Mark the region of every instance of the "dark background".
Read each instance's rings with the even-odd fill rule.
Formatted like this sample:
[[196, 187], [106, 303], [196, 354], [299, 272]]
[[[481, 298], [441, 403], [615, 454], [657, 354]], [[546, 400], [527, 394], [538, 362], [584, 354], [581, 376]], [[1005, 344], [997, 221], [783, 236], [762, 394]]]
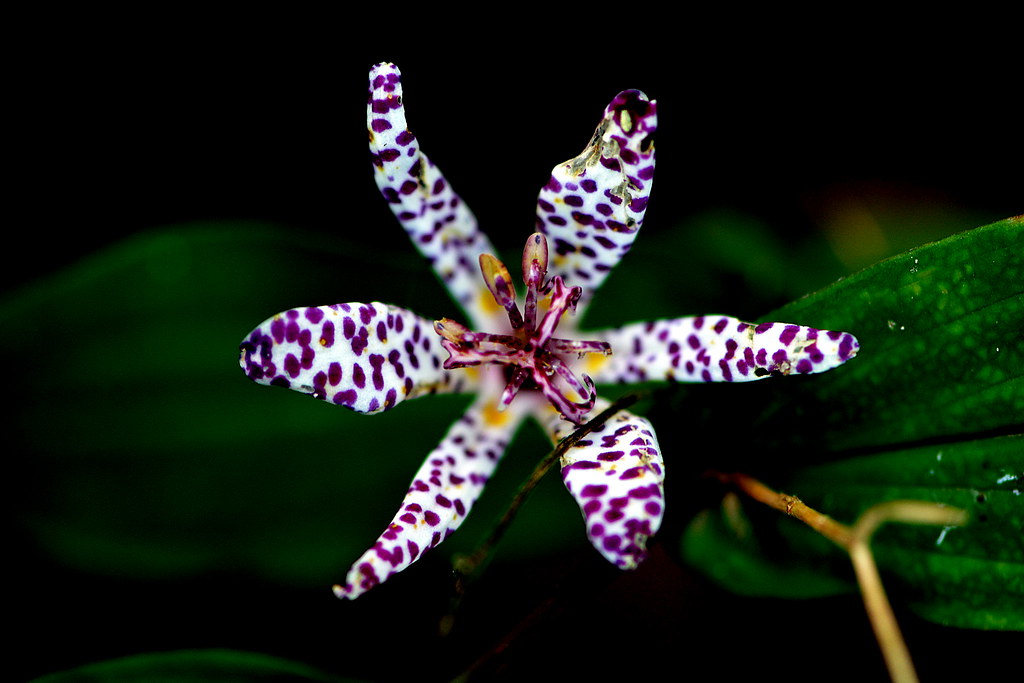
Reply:
[[988, 222], [1021, 212], [1019, 92], [1007, 46], [997, 34], [907, 36], [896, 27], [817, 31], [701, 22], [629, 46], [536, 31], [492, 41], [483, 30], [441, 30], [434, 39], [347, 38], [352, 24], [270, 16], [190, 17], [180, 15], [135, 17], [130, 30], [118, 30], [91, 16], [20, 28], [31, 32], [11, 65], [8, 105], [15, 122], [8, 134], [12, 239], [24, 245], [8, 256], [2, 282], [10, 285], [52, 270], [125, 235], [150, 227], [204, 218], [261, 219], [374, 241], [390, 219], [367, 174], [364, 129], [365, 72], [375, 61], [392, 60], [403, 68], [414, 128], [428, 132], [424, 144], [502, 247], [534, 210], [531, 193], [506, 195], [485, 170], [501, 166], [505, 176], [540, 187], [552, 165], [581, 150], [605, 103], [622, 88], [639, 88], [659, 102], [658, 177], [648, 225], [664, 228], [713, 207], [739, 209], [765, 220], [777, 231], [796, 234], [820, 228], [828, 202], [840, 194], [862, 197], [895, 196], [955, 209], [970, 209]]
[[[694, 22], [661, 39], [610, 22], [522, 28], [514, 39], [494, 40], [498, 25], [406, 37], [416, 21], [373, 24], [371, 18], [155, 16], [71, 17], [27, 22], [9, 72], [10, 211], [1, 284], [4, 291], [59, 270], [131, 233], [196, 219], [258, 219], [363, 241], [372, 248], [392, 245], [398, 235], [366, 164], [365, 73], [376, 60], [395, 61], [403, 69], [411, 125], [502, 251], [515, 249], [532, 217], [535, 194], [502, 191], [506, 184], [539, 188], [551, 167], [582, 149], [606, 102], [622, 88], [640, 88], [659, 102], [658, 172], [646, 230], [662, 229], [710, 209], [725, 207], [753, 214], [793, 240], [819, 229], [835, 197], [896, 198], [970, 213], [981, 224], [1022, 212], [1019, 85], [998, 37], [928, 32], [928, 39], [866, 27], [844, 34], [831, 25], [785, 31]], [[283, 588], [238, 576], [211, 576], [167, 584], [99, 577], [34, 559], [19, 571], [14, 614], [27, 637], [15, 666], [24, 676], [134, 652], [195, 647], [231, 647], [270, 652], [338, 671], [374, 678], [404, 678], [422, 661], [424, 679], [450, 674], [502, 636], [550, 594], [554, 608], [510, 648], [511, 676], [643, 672], [649, 661], [773, 679], [812, 678], [835, 667], [872, 680], [884, 675], [856, 596], [811, 602], [744, 600], [721, 593], [658, 551], [647, 570], [623, 579], [570, 554], [545, 566], [506, 564], [494, 568], [487, 585], [467, 607], [467, 623], [485, 624], [448, 649], [432, 647], [429, 634], [443, 602], [444, 566], [440, 561], [353, 606], [339, 628], [337, 605], [322, 589]], [[1006, 656], [1007, 634], [988, 636], [941, 629], [901, 613], [920, 670], [935, 680], [953, 671], [974, 671], [974, 658], [946, 661], [943, 651], [969, 647], [984, 661]], [[359, 651], [350, 670], [336, 653]]]

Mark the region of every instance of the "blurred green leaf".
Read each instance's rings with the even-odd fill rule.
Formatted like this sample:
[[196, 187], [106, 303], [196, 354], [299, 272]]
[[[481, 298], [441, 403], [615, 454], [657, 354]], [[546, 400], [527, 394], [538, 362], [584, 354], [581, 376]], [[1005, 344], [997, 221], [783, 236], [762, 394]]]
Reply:
[[[349, 243], [263, 225], [199, 224], [144, 234], [0, 302], [0, 353], [10, 360], [6, 380], [21, 391], [9, 413], [9, 444], [21, 484], [13, 494], [19, 527], [60, 563], [109, 576], [162, 578], [230, 571], [326, 588], [375, 537], [424, 456], [466, 405], [462, 397], [433, 397], [369, 419], [290, 392], [254, 387], [237, 368], [237, 344], [252, 327], [274, 312], [298, 305], [380, 300], [397, 303], [427, 315], [448, 314], [452, 306], [427, 266], [414, 253], [376, 254]], [[691, 427], [699, 434], [728, 435], [741, 444], [740, 463], [785, 490], [801, 465], [888, 454], [927, 440], [944, 446], [979, 441], [982, 445], [962, 456], [965, 469], [985, 474], [990, 436], [1015, 433], [1022, 411], [1021, 223], [1005, 221], [897, 256], [771, 314], [776, 319], [854, 332], [863, 344], [858, 359], [826, 375], [744, 385], [680, 387], [676, 405], [653, 406], [669, 419], [654, 423], [673, 466], [673, 482], [702, 462], [693, 455], [721, 455], [730, 449], [686, 449]], [[811, 580], [823, 561], [831, 569], [837, 556], [822, 539], [789, 534], [799, 524], [772, 514], [765, 525], [752, 514], [756, 543], [734, 544], [717, 512], [700, 516], [699, 556], [729, 570], [729, 586], [790, 596], [828, 593], [848, 586], [842, 571]], [[578, 513], [555, 477], [547, 479], [530, 499], [502, 546], [502, 554], [526, 556], [586, 545]], [[611, 324], [684, 313], [659, 268], [637, 259], [638, 268], [614, 275], [593, 308]], [[980, 555], [967, 555], [955, 577], [912, 557], [901, 561], [893, 549], [891, 567], [918, 606], [939, 621], [969, 625], [945, 595], [972, 594], [963, 587], [992, 574]], [[548, 444], [529, 430], [520, 436], [463, 530], [446, 544], [448, 554], [473, 546]], [[740, 222], [701, 248], [729, 254], [746, 234], [775, 256], [785, 252], [757, 227]], [[775, 287], [780, 274], [770, 258], [740, 270], [743, 282]], [[991, 592], [979, 591], [974, 623], [1008, 621]], [[886, 492], [852, 488], [840, 511], [854, 516]], [[995, 536], [1015, 527], [1006, 507], [990, 506], [985, 528]], [[974, 533], [974, 527], [947, 532], [941, 553], [950, 553], [958, 534]], [[932, 548], [939, 530], [928, 530], [918, 542]], [[743, 586], [743, 576], [761, 575], [760, 587]], [[998, 560], [1018, 569], [1019, 555]], [[833, 493], [857, 478], [844, 475]], [[730, 285], [707, 301], [732, 294]], [[1019, 477], [1019, 467], [996, 475]], [[679, 251], [659, 250], [663, 260]]]
[[35, 679], [34, 683], [105, 683], [177, 683], [184, 681], [199, 683], [258, 683], [262, 681], [337, 683], [357, 680], [332, 676], [306, 665], [260, 654], [228, 650], [191, 650], [139, 655], [91, 664], [72, 670], [48, 675]]
[[[466, 406], [468, 397], [437, 396], [403, 405], [402, 410], [366, 417], [291, 392], [254, 386], [238, 368], [238, 344], [253, 327], [275, 312], [299, 305], [378, 300], [394, 302], [427, 315], [449, 313], [452, 305], [426, 263], [414, 254], [379, 255], [353, 244], [268, 225], [219, 223], [178, 226], [143, 234], [88, 258], [73, 268], [27, 287], [0, 304], [0, 355], [13, 360], [5, 379], [19, 390], [19, 401], [9, 409], [8, 445], [18, 466], [17, 524], [59, 562], [103, 575], [161, 579], [230, 571], [327, 589], [380, 532], [424, 457]], [[565, 525], [534, 524], [528, 536], [511, 535], [508, 551], [528, 554], [583, 540], [576, 511]], [[513, 471], [507, 483], [496, 483], [466, 527], [470, 532], [450, 543], [452, 552], [477, 540], [516, 484], [516, 466], [528, 467], [549, 447], [542, 443], [534, 458], [502, 469]], [[572, 500], [551, 486], [538, 493], [537, 511], [565, 510]], [[536, 448], [538, 440], [522, 439], [524, 446]]]
[[[872, 544], [893, 588], [921, 614], [940, 623], [967, 627], [1024, 629], [1024, 437], [1019, 436], [1024, 410], [1024, 237], [1020, 220], [1012, 218], [898, 255], [772, 313], [768, 318], [854, 332], [862, 342], [859, 356], [839, 370], [777, 390], [767, 408], [750, 423], [762, 461], [759, 474], [771, 487], [799, 497], [815, 509], [848, 524], [873, 503], [901, 498], [940, 502], [969, 510], [972, 522], [966, 528], [944, 529], [887, 525]], [[850, 576], [843, 554], [797, 521], [746, 505], [758, 546], [737, 537], [735, 519], [728, 521], [720, 510], [706, 511], [689, 526], [683, 538], [683, 554], [733, 591], [785, 596], [793, 593], [793, 580], [765, 581], [756, 578], [768, 561], [781, 573], [797, 559], [803, 570], [829, 565], [837, 576]]]

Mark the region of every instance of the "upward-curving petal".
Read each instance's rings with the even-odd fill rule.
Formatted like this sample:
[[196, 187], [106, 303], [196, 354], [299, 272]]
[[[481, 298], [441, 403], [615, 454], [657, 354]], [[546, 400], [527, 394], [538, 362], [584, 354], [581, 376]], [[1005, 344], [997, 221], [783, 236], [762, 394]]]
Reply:
[[[561, 460], [562, 478], [567, 488], [581, 508], [590, 542], [607, 560], [622, 569], [635, 569], [646, 556], [648, 539], [660, 529], [664, 511], [664, 464], [653, 428], [648, 421], [622, 409], [566, 451]], [[547, 429], [556, 442], [568, 436], [577, 426], [553, 416], [545, 421]], [[608, 407], [607, 401], [599, 401], [593, 415]]]
[[857, 354], [859, 343], [852, 334], [783, 323], [751, 324], [731, 317], [715, 315], [711, 316], [689, 317], [628, 325], [621, 328], [590, 334], [611, 344], [613, 355], [590, 358], [587, 370], [595, 383], [628, 383], [652, 380], [668, 380], [702, 382], [736, 382], [756, 380], [773, 375], [806, 374], [823, 372], [841, 365]]
[[333, 586], [338, 598], [354, 599], [413, 563], [427, 551], [439, 544], [463, 522], [501, 458], [511, 437], [523, 418], [524, 411], [516, 405], [504, 412], [498, 412], [494, 398], [480, 398], [472, 405], [460, 420], [454, 423], [441, 443], [432, 451], [415, 476], [397, 514], [372, 547], [355, 562], [347, 574], [344, 584]]
[[555, 167], [549, 181], [539, 192], [536, 228], [552, 241], [551, 275], [560, 276], [570, 285], [583, 287], [584, 293], [579, 305], [584, 306], [611, 270], [629, 250], [642, 224], [653, 180], [655, 161], [653, 138], [657, 125], [656, 104], [639, 91], [627, 90], [619, 94], [607, 107], [603, 118], [587, 148], [577, 157]]
[[479, 230], [476, 219], [464, 201], [456, 194], [438, 169], [420, 150], [418, 138], [407, 128], [400, 71], [394, 64], [382, 63], [370, 70], [370, 90], [367, 111], [369, 142], [376, 182], [382, 194], [414, 244], [428, 260], [451, 294], [471, 318], [476, 328], [486, 328], [497, 310], [480, 284], [478, 258], [481, 253], [496, 253], [486, 235]]
[[443, 360], [448, 356], [430, 322], [405, 309], [376, 303], [352, 303], [293, 309], [277, 314], [254, 329], [240, 345], [240, 366], [257, 383], [290, 388], [331, 403], [342, 405], [362, 413], [375, 413], [390, 409], [402, 401], [428, 393], [454, 393], [472, 389], [472, 377], [467, 373], [454, 373], [442, 368]]

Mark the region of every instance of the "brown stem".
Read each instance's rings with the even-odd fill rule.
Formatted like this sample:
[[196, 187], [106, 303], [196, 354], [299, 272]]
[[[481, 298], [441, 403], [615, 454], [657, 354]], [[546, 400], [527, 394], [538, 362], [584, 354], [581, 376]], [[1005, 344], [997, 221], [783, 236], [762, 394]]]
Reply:
[[870, 548], [871, 535], [884, 523], [892, 521], [909, 523], [955, 526], [966, 524], [967, 516], [964, 511], [934, 503], [914, 501], [890, 501], [877, 504], [865, 510], [851, 528], [809, 507], [796, 497], [774, 491], [756, 479], [741, 473], [713, 473], [722, 483], [731, 484], [750, 497], [800, 520], [848, 552], [852, 563], [868, 616], [892, 680], [897, 683], [915, 683], [918, 679], [908, 650], [887, 597]]

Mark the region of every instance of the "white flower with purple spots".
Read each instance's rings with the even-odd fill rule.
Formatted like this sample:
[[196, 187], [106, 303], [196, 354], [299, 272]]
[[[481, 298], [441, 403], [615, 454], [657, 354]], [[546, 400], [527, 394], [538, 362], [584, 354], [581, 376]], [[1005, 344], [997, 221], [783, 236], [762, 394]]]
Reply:
[[[379, 303], [350, 303], [288, 310], [263, 322], [241, 344], [240, 365], [258, 383], [287, 387], [371, 415], [427, 393], [473, 392], [477, 397], [420, 467], [394, 519], [334, 590], [339, 597], [353, 599], [406, 567], [453, 532], [463, 522], [521, 423], [532, 415], [555, 443], [609, 404], [597, 397], [594, 385], [656, 380], [739, 382], [776, 375], [817, 373], [839, 366], [856, 354], [859, 345], [853, 335], [782, 323], [754, 325], [726, 316], [686, 317], [581, 333], [568, 313], [580, 311], [632, 243], [641, 227], [653, 178], [656, 105], [639, 91], [623, 91], [610, 103], [589, 145], [579, 156], [556, 167], [538, 199], [536, 231], [527, 237], [522, 263], [525, 297], [520, 310], [514, 281], [464, 203], [419, 148], [418, 139], [407, 129], [399, 69], [387, 62], [371, 69], [368, 125], [377, 185], [416, 247], [427, 258], [473, 327], [448, 318], [432, 321], [395, 306]], [[622, 409], [565, 452], [561, 460], [563, 482], [580, 506], [591, 543], [607, 560], [624, 569], [635, 568], [645, 557], [648, 539], [658, 531], [664, 511], [664, 465], [654, 429], [646, 419]]]

